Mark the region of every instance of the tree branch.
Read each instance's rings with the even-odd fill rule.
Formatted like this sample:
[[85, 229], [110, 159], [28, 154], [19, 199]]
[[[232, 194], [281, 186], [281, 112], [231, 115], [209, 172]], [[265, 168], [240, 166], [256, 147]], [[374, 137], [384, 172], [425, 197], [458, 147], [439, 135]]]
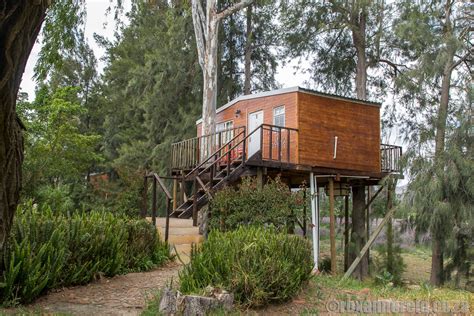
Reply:
[[216, 18], [218, 22], [219, 21], [224, 18], [236, 12], [253, 3], [256, 0], [243, 0], [238, 3], [237, 3], [232, 6], [227, 8], [216, 14]]
[[465, 61], [469, 60], [469, 57], [474, 53], [474, 49], [470, 49], [465, 55], [459, 58], [456, 62], [451, 65], [451, 70], [456, 68], [458, 66]]

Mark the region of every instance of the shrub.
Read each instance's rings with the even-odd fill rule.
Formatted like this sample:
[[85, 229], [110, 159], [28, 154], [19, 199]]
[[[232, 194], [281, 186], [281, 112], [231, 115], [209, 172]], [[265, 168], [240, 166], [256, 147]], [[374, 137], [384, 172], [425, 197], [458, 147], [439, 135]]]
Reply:
[[169, 258], [168, 245], [161, 241], [155, 228], [149, 223], [143, 220], [134, 220], [104, 212], [77, 213], [71, 216], [60, 213], [54, 213], [48, 208], [40, 210], [30, 204], [20, 207], [14, 220], [9, 244], [3, 255], [4, 272], [0, 280], [0, 298], [5, 306], [29, 302], [46, 290], [57, 287], [86, 283], [100, 275], [110, 276], [128, 271], [141, 271], [163, 263]]
[[227, 232], [211, 231], [208, 240], [198, 248], [192, 251], [191, 262], [180, 273], [180, 290], [184, 293], [200, 293], [208, 286], [223, 288], [234, 293], [236, 301], [245, 306], [261, 306], [273, 302], [284, 301], [295, 295], [304, 281], [308, 280], [312, 268], [311, 253], [311, 247], [308, 241], [300, 237], [281, 233], [276, 233], [274, 229], [269, 229], [254, 227], [241, 227], [234, 231]]
[[271, 226], [282, 232], [293, 229], [297, 218], [302, 215], [302, 206], [304, 202], [300, 193], [292, 193], [286, 184], [282, 183], [279, 178], [271, 179], [260, 189], [256, 179], [248, 178], [244, 178], [242, 182], [237, 189], [231, 187], [227, 187], [222, 190], [217, 192], [211, 203], [212, 215], [210, 224], [212, 229], [218, 229], [222, 231], [232, 230], [241, 225], [250, 225], [248, 224]]

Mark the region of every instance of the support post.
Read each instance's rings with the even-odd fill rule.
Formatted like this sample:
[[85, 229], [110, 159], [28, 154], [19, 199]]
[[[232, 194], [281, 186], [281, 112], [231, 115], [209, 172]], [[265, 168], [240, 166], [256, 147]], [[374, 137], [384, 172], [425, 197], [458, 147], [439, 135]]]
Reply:
[[178, 181], [175, 177], [175, 179], [173, 179], [173, 210], [176, 210], [177, 208], [177, 195], [178, 185]]
[[303, 235], [306, 239], [307, 233], [307, 221], [306, 223], [307, 212], [306, 187], [305, 185], [303, 188], [303, 202], [304, 200], [303, 207]]
[[331, 272], [332, 274], [336, 274], [337, 270], [336, 263], [337, 260], [336, 255], [335, 224], [334, 203], [334, 181], [331, 177], [329, 180], [329, 199], [330, 227], [330, 241], [331, 263]]
[[166, 199], [167, 203], [166, 208], [166, 213], [165, 230], [165, 242], [168, 242], [169, 236], [169, 225], [170, 215], [171, 211], [170, 210], [171, 202], [168, 196]]
[[310, 185], [311, 203], [312, 225], [312, 232], [313, 250], [313, 254], [314, 266], [313, 271], [318, 271], [319, 249], [319, 217], [316, 210], [317, 206], [317, 200], [318, 198], [316, 194], [317, 182], [312, 171], [310, 174]]
[[343, 198], [345, 199], [344, 212], [345, 219], [344, 222], [345, 227], [344, 236], [344, 271], [347, 271], [348, 267], [348, 261], [349, 241], [349, 196], [347, 195]]
[[157, 205], [157, 180], [155, 176], [153, 176], [153, 184], [152, 208], [152, 222], [155, 227], [156, 225]]
[[146, 217], [147, 209], [147, 200], [148, 182], [148, 178], [145, 171], [144, 182], [142, 201], [142, 205], [141, 214], [140, 213], [141, 218], [145, 218]]
[[[366, 235], [367, 241], [370, 237], [370, 219], [371, 207], [371, 203], [369, 203], [371, 200], [371, 185], [367, 186], [367, 200], [366, 219]], [[370, 272], [370, 249], [368, 249], [367, 252], [367, 257], [369, 269]]]
[[193, 221], [193, 226], [197, 226], [198, 209], [197, 206], [197, 192], [198, 192], [197, 188], [198, 184], [196, 179], [194, 179], [193, 188], [193, 211], [192, 215]]
[[181, 200], [180, 203], [185, 203], [186, 198], [185, 197], [185, 187], [184, 176], [184, 172], [182, 169], [181, 173], [181, 177], [180, 190], [181, 190], [180, 195]]

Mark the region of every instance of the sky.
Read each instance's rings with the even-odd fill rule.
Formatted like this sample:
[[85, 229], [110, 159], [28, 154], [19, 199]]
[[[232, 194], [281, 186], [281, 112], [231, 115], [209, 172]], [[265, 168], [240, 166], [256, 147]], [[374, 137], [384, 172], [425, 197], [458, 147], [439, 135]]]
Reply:
[[[85, 28], [85, 32], [86, 38], [98, 61], [98, 70], [100, 74], [106, 65], [101, 60], [106, 51], [96, 43], [93, 37], [94, 32], [109, 39], [113, 39], [114, 34], [115, 22], [112, 14], [107, 15], [106, 11], [111, 4], [110, 0], [85, 0], [87, 13]], [[34, 74], [34, 69], [42, 43], [37, 42], [34, 46], [29, 58], [27, 64], [22, 80], [21, 87], [22, 91], [28, 93], [30, 101], [34, 99], [35, 83], [33, 78]], [[293, 66], [293, 62], [283, 67], [279, 67], [276, 77], [277, 81], [284, 87], [304, 86], [304, 81], [308, 79], [308, 75], [303, 74], [300, 72], [294, 73]], [[124, 6], [125, 10], [130, 9], [130, 0], [124, 0]]]

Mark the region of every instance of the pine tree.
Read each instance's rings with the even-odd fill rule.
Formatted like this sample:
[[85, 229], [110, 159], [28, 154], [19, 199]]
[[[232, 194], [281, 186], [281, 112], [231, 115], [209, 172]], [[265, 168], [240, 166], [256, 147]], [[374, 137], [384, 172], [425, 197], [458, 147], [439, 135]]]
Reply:
[[[410, 189], [414, 191], [411, 201], [417, 212], [418, 230], [428, 230], [432, 238], [432, 252], [431, 283], [435, 285], [443, 284], [445, 278], [444, 271], [447, 236], [452, 229], [458, 210], [465, 207], [454, 202], [457, 194], [466, 179], [461, 179], [455, 176], [460, 170], [451, 164], [446, 140], [461, 126], [459, 118], [453, 114], [460, 112], [472, 116], [472, 111], [466, 107], [466, 102], [472, 102], [472, 92], [468, 82], [473, 79], [469, 63], [472, 57], [472, 45], [469, 41], [469, 29], [468, 4], [457, 1], [431, 1], [416, 3], [407, 0], [402, 3], [400, 16], [395, 25], [395, 32], [402, 62], [411, 65], [398, 77], [397, 82], [402, 92], [401, 103], [406, 113], [402, 113], [402, 121], [405, 134], [411, 145], [409, 153], [411, 180]], [[457, 179], [454, 192], [450, 190], [453, 178]]]

